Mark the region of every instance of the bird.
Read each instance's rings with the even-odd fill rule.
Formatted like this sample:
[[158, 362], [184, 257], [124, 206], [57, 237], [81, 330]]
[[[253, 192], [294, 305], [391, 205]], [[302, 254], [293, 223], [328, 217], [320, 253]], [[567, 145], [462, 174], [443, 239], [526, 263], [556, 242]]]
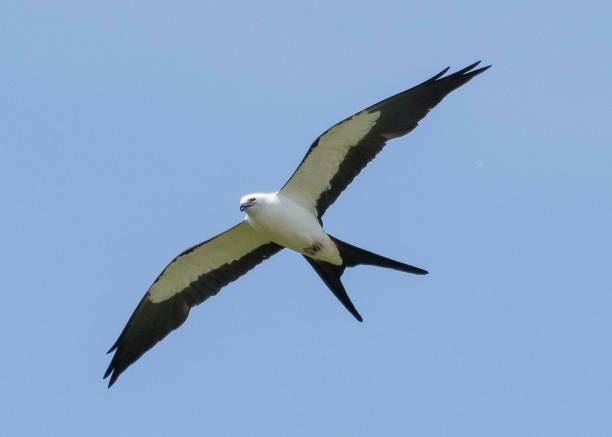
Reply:
[[242, 221], [219, 235], [185, 250], [173, 259], [158, 276], [146, 292], [108, 353], [114, 353], [104, 376], [110, 388], [125, 370], [162, 339], [185, 322], [192, 307], [217, 294], [220, 290], [284, 248], [302, 255], [340, 302], [357, 321], [363, 321], [340, 280], [346, 268], [362, 265], [371, 265], [419, 275], [428, 274], [426, 270], [385, 257], [349, 244], [329, 234], [324, 230], [322, 218], [327, 210], [360, 172], [383, 148], [387, 141], [403, 136], [413, 130], [421, 119], [447, 95], [492, 66], [477, 68], [479, 61], [448, 75], [449, 66], [422, 83], [370, 106], [330, 127], [313, 142], [298, 167], [283, 186], [277, 192], [248, 194], [240, 199], [240, 209], [245, 215]]

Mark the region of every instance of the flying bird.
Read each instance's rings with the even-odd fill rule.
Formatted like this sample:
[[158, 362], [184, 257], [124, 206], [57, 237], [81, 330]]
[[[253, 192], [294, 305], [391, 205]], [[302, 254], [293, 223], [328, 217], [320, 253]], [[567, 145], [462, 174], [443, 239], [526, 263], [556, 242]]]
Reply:
[[345, 268], [360, 265], [372, 265], [415, 274], [427, 274], [426, 270], [384, 257], [341, 241], [324, 230], [322, 218], [328, 208], [361, 171], [383, 148], [387, 141], [404, 135], [413, 130], [421, 119], [447, 95], [490, 67], [476, 68], [478, 62], [447, 76], [448, 67], [419, 85], [381, 101], [351, 116], [331, 127], [316, 139], [293, 174], [278, 192], [249, 194], [240, 198], [240, 210], [245, 213], [244, 220], [226, 231], [181, 253], [168, 264], [155, 280], [137, 306], [120, 335], [108, 353], [115, 352], [103, 378], [110, 377], [108, 387], [112, 386], [122, 372], [156, 344], [185, 321], [191, 309], [217, 293], [225, 286], [284, 248], [288, 248], [302, 255], [346, 309], [359, 321], [363, 319], [351, 301], [341, 281]]

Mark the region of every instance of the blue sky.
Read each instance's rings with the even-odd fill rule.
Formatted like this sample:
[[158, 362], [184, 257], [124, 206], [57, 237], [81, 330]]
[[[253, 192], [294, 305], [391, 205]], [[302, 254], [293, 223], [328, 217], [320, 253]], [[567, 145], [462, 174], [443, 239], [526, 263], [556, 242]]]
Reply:
[[[1, 435], [128, 436], [362, 436], [385, 435], [454, 436], [612, 436], [611, 267], [612, 175], [610, 9], [608, 2], [354, 2], [68, 2], [5, 1], [0, 7], [0, 169], [3, 300], [0, 317], [3, 358], [0, 367]], [[101, 378], [110, 357], [104, 355], [152, 280], [175, 254], [241, 220], [237, 202], [244, 192], [277, 190], [291, 173], [314, 138], [332, 124], [370, 104], [424, 80], [448, 65], [459, 68], [479, 59], [495, 67], [445, 99], [411, 135], [390, 143], [324, 217], [327, 230], [345, 241], [431, 270], [425, 278], [367, 267], [349, 270], [343, 280], [365, 322], [355, 323], [301, 257], [285, 250], [193, 311], [187, 322], [122, 375], [110, 392]]]

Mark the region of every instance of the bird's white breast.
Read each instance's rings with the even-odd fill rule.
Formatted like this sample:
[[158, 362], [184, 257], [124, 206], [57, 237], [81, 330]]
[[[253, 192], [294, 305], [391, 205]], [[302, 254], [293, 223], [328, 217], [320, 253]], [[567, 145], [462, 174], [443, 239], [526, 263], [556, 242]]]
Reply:
[[258, 205], [248, 209], [246, 219], [256, 231], [271, 241], [311, 257], [338, 265], [343, 264], [336, 246], [322, 228], [317, 218], [308, 210], [293, 201], [290, 197], [277, 193], [273, 193], [258, 201]]

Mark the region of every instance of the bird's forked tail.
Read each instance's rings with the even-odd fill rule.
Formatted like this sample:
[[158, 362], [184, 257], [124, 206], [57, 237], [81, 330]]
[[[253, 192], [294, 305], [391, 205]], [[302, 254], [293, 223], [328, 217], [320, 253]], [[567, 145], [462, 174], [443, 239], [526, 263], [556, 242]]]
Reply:
[[350, 299], [341, 281], [341, 277], [347, 267], [354, 267], [358, 265], [372, 265], [415, 274], [423, 275], [428, 273], [426, 270], [393, 260], [346, 243], [330, 235], [330, 237], [336, 245], [343, 261], [342, 265], [336, 265], [304, 256], [328, 287], [351, 314], [360, 322], [363, 320]]

